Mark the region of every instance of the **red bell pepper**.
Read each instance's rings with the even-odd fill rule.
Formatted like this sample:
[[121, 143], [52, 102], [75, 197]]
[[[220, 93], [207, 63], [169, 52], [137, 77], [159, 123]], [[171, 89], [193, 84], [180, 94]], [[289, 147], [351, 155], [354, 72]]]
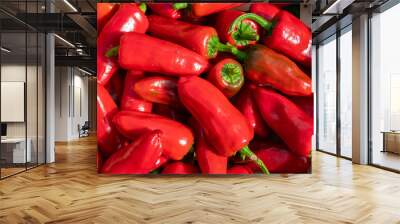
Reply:
[[190, 149], [194, 140], [191, 130], [184, 125], [180, 123], [164, 117], [154, 114], [129, 111], [120, 111], [114, 117], [113, 122], [120, 133], [130, 139], [136, 139], [139, 135], [145, 131], [154, 130], [161, 130], [163, 133], [162, 137], [163, 145], [163, 155], [167, 158], [178, 160], [182, 159]]
[[310, 28], [299, 19], [290, 13], [282, 9], [274, 18], [272, 22], [264, 19], [264, 18], [253, 13], [244, 14], [238, 17], [231, 25], [229, 32], [234, 32], [236, 26], [246, 19], [250, 19], [258, 23], [258, 24], [269, 32], [264, 42], [270, 48], [283, 54], [306, 67], [310, 69], [311, 65], [312, 35]]
[[236, 165], [228, 169], [227, 173], [230, 174], [252, 174], [253, 172], [248, 166], [244, 165]]
[[161, 173], [164, 174], [194, 174], [198, 173], [198, 169], [193, 165], [188, 163], [185, 163], [180, 161], [176, 161], [165, 165], [164, 168]]
[[137, 33], [129, 33], [122, 36], [120, 40], [120, 46], [112, 49], [107, 54], [110, 58], [118, 53], [119, 63], [121, 67], [127, 70], [136, 70], [159, 73], [167, 75], [178, 76], [188, 76], [199, 75], [205, 71], [208, 67], [208, 61], [200, 55], [179, 45], [163, 40], [146, 35]]
[[153, 13], [157, 14], [158, 15], [174, 19], [178, 19], [181, 18], [182, 14], [181, 10], [179, 9], [185, 8], [187, 7], [187, 3], [148, 3], [148, 5]]
[[285, 97], [271, 90], [259, 88], [254, 92], [254, 97], [257, 103], [260, 113], [268, 125], [285, 143], [291, 151], [301, 156], [309, 156], [311, 151], [311, 139], [313, 132], [313, 120], [295, 104]]
[[193, 16], [198, 17], [206, 16], [211, 14], [223, 11], [229, 9], [237, 7], [244, 4], [245, 3], [192, 3], [191, 5], [190, 12]]
[[257, 44], [251, 47], [244, 53], [240, 51], [234, 52], [240, 59], [244, 60], [244, 67], [246, 78], [247, 78], [253, 81], [257, 84], [269, 85], [282, 92], [288, 95], [307, 96], [312, 94], [311, 78], [303, 72], [295, 63], [285, 56], [272, 50], [265, 46]]
[[98, 84], [97, 89], [97, 140], [99, 148], [105, 155], [110, 155], [120, 147], [121, 141], [120, 137], [111, 121], [118, 111], [118, 109], [115, 103], [112, 98], [104, 87]]
[[177, 79], [172, 77], [160, 76], [150, 76], [152, 77], [147, 77], [140, 80], [135, 83], [134, 87], [134, 91], [141, 97], [146, 100], [150, 102], [164, 104], [174, 106], [180, 104], [177, 92]]
[[103, 27], [119, 8], [119, 4], [113, 3], [97, 3], [97, 29], [99, 33], [100, 33]]
[[208, 74], [207, 79], [217, 87], [221, 91], [228, 97], [232, 97], [240, 90], [244, 83], [243, 69], [240, 63], [233, 59], [223, 59], [212, 67]]
[[246, 119], [229, 101], [220, 91], [209, 82], [199, 77], [194, 76], [181, 78], [178, 83], [178, 93], [181, 101], [186, 108], [199, 123], [202, 128], [203, 128], [207, 141], [213, 146], [217, 153], [223, 156], [232, 156], [238, 151], [245, 156], [251, 157], [251, 159], [257, 161], [266, 174], [268, 171], [259, 159], [255, 157], [251, 151], [247, 146], [254, 134], [253, 130], [250, 126]]
[[144, 14], [136, 4], [121, 4], [119, 8], [112, 17], [106, 24], [103, 29], [100, 33], [98, 37], [97, 44], [97, 63], [98, 83], [104, 85], [109, 81], [112, 76], [118, 69], [118, 65], [116, 61], [112, 58], [106, 56], [106, 54], [109, 49], [118, 45], [120, 38], [124, 33], [132, 32], [145, 33], [148, 27], [148, 22], [147, 18]]
[[240, 93], [236, 101], [236, 106], [242, 113], [246, 118], [250, 125], [254, 130], [255, 134], [263, 138], [266, 138], [270, 132], [268, 127], [265, 123], [259, 111], [258, 110], [257, 106], [252, 98], [252, 93], [255, 89], [256, 87], [255, 86], [250, 84], [250, 85], [245, 86], [245, 88]]
[[132, 70], [127, 72], [125, 79], [122, 98], [121, 99], [121, 104], [120, 106], [121, 110], [137, 111], [144, 112], [151, 112], [152, 110], [152, 103], [145, 100], [136, 94], [133, 88], [135, 83], [140, 79], [142, 78], [143, 74], [143, 72], [135, 71]]
[[281, 10], [280, 8], [273, 4], [269, 3], [253, 3], [250, 8], [250, 12], [258, 15], [269, 21], [272, 21]]
[[215, 58], [219, 52], [230, 52], [232, 47], [227, 45], [222, 44], [219, 40], [217, 32], [213, 27], [207, 26], [197, 25], [185, 22], [167, 18], [155, 15], [148, 16], [149, 22], [149, 33], [152, 35], [162, 39], [170, 41], [192, 50], [197, 53], [208, 59], [211, 58]]
[[261, 32], [259, 25], [251, 19], [246, 19], [241, 21], [241, 23], [235, 23], [235, 26], [232, 31], [230, 30], [233, 23], [237, 18], [245, 13], [245, 12], [234, 10], [227, 10], [218, 14], [216, 21], [216, 28], [218, 32], [219, 38], [220, 36], [222, 42], [227, 42], [230, 44], [239, 48], [242, 48], [248, 45], [253, 45], [259, 40]]
[[163, 145], [161, 140], [162, 132], [158, 130], [154, 130], [156, 131], [146, 132], [135, 141], [126, 147], [119, 150], [111, 155], [104, 164], [102, 168], [102, 173], [117, 174], [146, 174], [157, 168], [157, 162], [160, 158], [162, 154], [163, 150]]

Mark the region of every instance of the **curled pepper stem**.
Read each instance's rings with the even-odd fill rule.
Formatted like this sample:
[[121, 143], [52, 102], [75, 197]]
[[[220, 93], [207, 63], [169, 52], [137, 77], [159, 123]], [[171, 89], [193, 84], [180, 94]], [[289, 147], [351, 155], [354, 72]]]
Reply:
[[241, 23], [242, 25], [243, 20], [248, 19], [249, 19], [255, 22], [261, 26], [263, 28], [267, 30], [270, 30], [272, 27], [272, 23], [264, 19], [264, 18], [253, 13], [246, 13], [236, 18], [229, 28], [228, 33], [231, 33], [235, 31], [235, 28], [240, 26]]
[[117, 47], [114, 47], [108, 50], [105, 55], [110, 58], [110, 57], [114, 57], [118, 56], [119, 46], [115, 46]]
[[188, 3], [174, 3], [173, 5], [173, 9], [177, 10], [187, 8], [188, 7]]
[[144, 14], [147, 10], [147, 5], [145, 3], [141, 3], [139, 6], [139, 8]]
[[247, 54], [246, 53], [239, 50], [235, 47], [229, 44], [230, 43], [226, 44], [221, 43], [218, 37], [216, 36], [214, 36], [210, 38], [207, 44], [207, 53], [209, 58], [214, 58], [216, 57], [218, 52], [227, 52], [231, 53], [237, 57], [238, 59], [244, 61], [247, 56]]
[[245, 146], [240, 150], [240, 154], [247, 157], [251, 160], [253, 161], [259, 166], [263, 173], [267, 174], [268, 175], [270, 174], [267, 168], [261, 159], [260, 159], [250, 150], [248, 146]]

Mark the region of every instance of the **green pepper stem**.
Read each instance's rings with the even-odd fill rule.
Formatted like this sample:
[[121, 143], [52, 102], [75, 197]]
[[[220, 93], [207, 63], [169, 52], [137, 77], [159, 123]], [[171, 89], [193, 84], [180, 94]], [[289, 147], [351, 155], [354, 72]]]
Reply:
[[173, 5], [173, 9], [177, 10], [187, 8], [188, 7], [188, 3], [174, 3]]
[[117, 47], [114, 47], [108, 50], [105, 55], [110, 58], [110, 57], [114, 57], [118, 56], [119, 50], [119, 46], [115, 46]]
[[242, 84], [244, 79], [243, 76], [242, 69], [240, 65], [241, 64], [228, 63], [224, 65], [223, 66], [221, 71], [222, 79], [232, 87], [236, 87]]
[[144, 13], [146, 13], [147, 9], [147, 5], [145, 3], [141, 3], [139, 6], [140, 10]]
[[251, 160], [253, 161], [259, 166], [263, 173], [267, 174], [268, 175], [270, 174], [267, 168], [261, 159], [260, 159], [252, 152], [248, 146], [244, 146], [240, 151], [241, 155], [243, 156], [243, 155], [247, 157]]
[[224, 44], [220, 42], [218, 37], [216, 36], [214, 36], [210, 38], [207, 44], [207, 52], [208, 58], [214, 58], [216, 57], [218, 52], [227, 52], [231, 53], [237, 57], [238, 59], [239, 60], [244, 61], [247, 56], [247, 54], [246, 53], [239, 50], [235, 47], [231, 45], [227, 44]]
[[238, 60], [242, 62], [246, 60], [247, 58], [247, 53], [243, 51], [241, 51], [236, 48], [232, 48], [231, 51], [232, 54], [237, 57]]
[[249, 19], [257, 23], [263, 28], [267, 30], [271, 29], [272, 25], [272, 23], [264, 19], [264, 18], [253, 13], [246, 13], [236, 18], [230, 27], [228, 33], [230, 33], [234, 32], [236, 27], [237, 27], [241, 24], [243, 20], [248, 19]]

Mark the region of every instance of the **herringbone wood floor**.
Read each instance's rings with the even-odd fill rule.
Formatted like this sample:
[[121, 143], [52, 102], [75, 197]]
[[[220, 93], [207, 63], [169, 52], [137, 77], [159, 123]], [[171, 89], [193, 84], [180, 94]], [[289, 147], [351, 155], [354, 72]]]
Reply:
[[95, 161], [96, 142], [94, 138], [87, 138], [81, 141], [57, 145], [57, 163], [40, 167], [22, 174], [0, 181], [0, 223], [172, 223], [322, 223], [400, 223], [400, 175], [381, 170], [373, 167], [353, 165], [348, 161], [320, 153], [313, 153], [313, 174], [309, 175], [234, 177], [145, 177], [119, 176], [101, 176], [96, 174]]

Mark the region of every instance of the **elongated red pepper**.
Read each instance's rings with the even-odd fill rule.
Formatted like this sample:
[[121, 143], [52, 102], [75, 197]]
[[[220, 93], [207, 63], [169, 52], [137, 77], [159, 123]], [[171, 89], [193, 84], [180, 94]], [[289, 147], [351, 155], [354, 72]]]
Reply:
[[97, 89], [97, 140], [99, 148], [105, 155], [110, 155], [120, 147], [121, 141], [120, 137], [111, 121], [118, 111], [118, 109], [115, 103], [112, 98], [104, 87], [98, 84]]
[[309, 156], [311, 151], [311, 139], [313, 132], [313, 120], [295, 104], [285, 97], [271, 90], [259, 88], [254, 92], [254, 97], [257, 103], [260, 113], [268, 125], [285, 143], [291, 151], [301, 156]]
[[117, 106], [120, 105], [121, 97], [122, 99], [124, 80], [124, 75], [118, 72], [114, 75], [113, 75], [108, 83], [109, 87], [108, 90], [111, 96], [113, 97], [114, 101], [117, 105]]
[[235, 105], [242, 113], [246, 118], [250, 125], [254, 130], [255, 134], [263, 138], [266, 138], [270, 132], [269, 129], [265, 123], [259, 111], [258, 110], [257, 106], [252, 98], [252, 92], [257, 88], [253, 85], [249, 84], [241, 91], [238, 97]]
[[190, 149], [194, 141], [192, 131], [181, 123], [175, 121], [158, 115], [147, 113], [128, 111], [120, 111], [114, 117], [113, 122], [120, 133], [130, 139], [136, 139], [142, 132], [150, 130], [161, 130], [163, 133], [162, 137], [163, 145], [163, 154], [166, 158], [170, 158], [176, 160], [180, 160]]
[[142, 79], [135, 83], [134, 87], [134, 91], [141, 97], [146, 100], [150, 102], [176, 106], [180, 104], [177, 92], [177, 79], [172, 77], [160, 76], [153, 76], [147, 77]]
[[236, 165], [228, 169], [227, 173], [230, 174], [252, 174], [253, 172], [248, 166], [244, 165]]
[[245, 3], [195, 3], [191, 4], [190, 12], [193, 16], [200, 17], [209, 15], [215, 13], [223, 11], [229, 9], [237, 7], [244, 4]]
[[106, 24], [103, 29], [100, 33], [98, 37], [97, 44], [97, 65], [98, 83], [104, 85], [109, 81], [112, 76], [118, 69], [118, 65], [116, 61], [112, 58], [106, 56], [107, 51], [111, 48], [117, 46], [119, 43], [120, 38], [124, 33], [133, 32], [146, 33], [148, 26], [148, 22], [147, 18], [144, 14], [139, 8], [136, 4], [121, 4], [119, 8], [112, 17]]
[[295, 63], [285, 56], [272, 50], [265, 46], [257, 44], [251, 47], [242, 55], [243, 52], [235, 52], [240, 58], [244, 59], [244, 67], [246, 77], [258, 84], [269, 85], [282, 92], [288, 95], [303, 96], [307, 96], [312, 94], [311, 78], [303, 72]]
[[219, 40], [217, 32], [213, 27], [208, 26], [196, 25], [189, 23], [171, 19], [155, 15], [148, 16], [149, 22], [149, 31], [151, 35], [176, 43], [190, 49], [206, 58], [215, 58], [219, 52], [230, 52], [232, 47], [227, 45], [222, 44]]
[[253, 160], [257, 161], [266, 174], [268, 171], [259, 159], [258, 160], [247, 146], [254, 134], [253, 130], [250, 126], [246, 119], [229, 101], [220, 91], [209, 82], [199, 77], [194, 76], [181, 78], [178, 83], [178, 93], [181, 101], [186, 108], [199, 123], [203, 129], [207, 140], [214, 148], [218, 154], [225, 156], [233, 156], [238, 150], [243, 155], [249, 157]]
[[176, 161], [165, 165], [164, 168], [161, 173], [164, 174], [194, 174], [198, 173], [198, 169], [193, 165], [188, 163], [185, 163], [180, 161]]
[[129, 70], [136, 70], [159, 73], [167, 75], [178, 76], [188, 76], [199, 75], [205, 71], [208, 67], [208, 61], [200, 55], [190, 50], [176, 44], [146, 35], [137, 33], [129, 33], [122, 36], [120, 40], [120, 46], [117, 48], [111, 49], [108, 53], [109, 58], [115, 55], [117, 50], [118, 52], [119, 63], [122, 68]]
[[219, 62], [212, 67], [208, 74], [207, 79], [212, 83], [228, 97], [234, 96], [240, 90], [244, 83], [243, 69], [240, 63], [233, 59], [224, 59]]
[[250, 12], [258, 15], [269, 21], [272, 21], [281, 10], [280, 8], [273, 4], [269, 3], [253, 3], [250, 8]]
[[99, 33], [100, 33], [103, 27], [119, 8], [119, 4], [113, 3], [97, 3], [97, 29]]
[[216, 21], [216, 28], [218, 32], [219, 38], [220, 36], [222, 42], [227, 42], [234, 46], [238, 47], [239, 49], [249, 45], [253, 45], [259, 40], [261, 32], [259, 25], [251, 19], [245, 19], [240, 22], [242, 23], [236, 23], [233, 31], [230, 30], [232, 24], [236, 19], [238, 17], [246, 13], [245, 12], [234, 10], [227, 10], [218, 14]]
[[177, 108], [176, 105], [172, 106], [167, 105], [163, 104], [155, 104], [152, 112], [155, 114], [157, 114], [171, 119], [182, 123], [186, 123], [187, 120], [189, 115], [184, 112], [185, 111], [178, 110], [182, 108]]
[[126, 147], [119, 150], [111, 155], [104, 164], [102, 168], [102, 173], [115, 174], [146, 174], [153, 170], [157, 168], [157, 162], [161, 157], [163, 150], [163, 145], [161, 139], [162, 133], [158, 130], [154, 130], [156, 131], [146, 132], [135, 141]]
[[142, 97], [138, 96], [134, 90], [134, 84], [144, 76], [143, 72], [135, 71], [132, 70], [127, 72], [125, 79], [123, 93], [121, 100], [121, 104], [120, 106], [121, 110], [135, 111], [146, 112], [151, 112], [152, 110], [152, 103], [145, 100]]
[[148, 5], [153, 13], [158, 14], [158, 15], [174, 19], [178, 19], [181, 18], [182, 15], [181, 8], [185, 8], [187, 7], [187, 3], [148, 3]]

